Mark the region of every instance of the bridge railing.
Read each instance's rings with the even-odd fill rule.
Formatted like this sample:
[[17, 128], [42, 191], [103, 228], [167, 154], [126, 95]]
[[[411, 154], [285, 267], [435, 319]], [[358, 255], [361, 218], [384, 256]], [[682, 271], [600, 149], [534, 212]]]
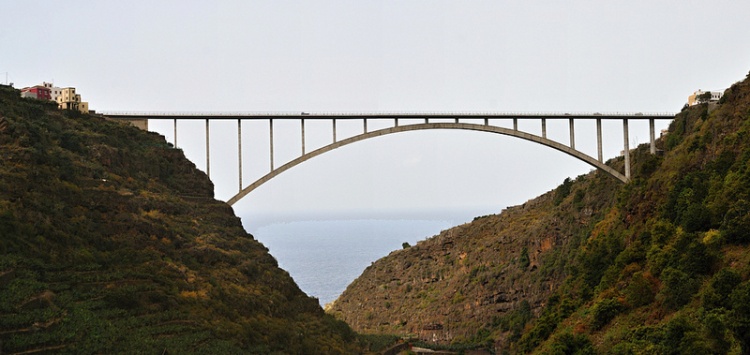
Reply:
[[217, 120], [226, 119], [340, 119], [392, 119], [396, 118], [403, 119], [457, 119], [481, 119], [485, 118], [492, 119], [537, 119], [541, 118], [554, 119], [586, 118], [619, 119], [625, 118], [632, 119], [671, 119], [677, 114], [673, 112], [472, 112], [468, 111], [464, 112], [309, 112], [305, 111], [283, 112], [197, 112], [181, 111], [169, 112], [106, 111], [98, 113], [111, 118], [120, 118], [124, 119], [135, 118], [162, 119], [213, 119]]

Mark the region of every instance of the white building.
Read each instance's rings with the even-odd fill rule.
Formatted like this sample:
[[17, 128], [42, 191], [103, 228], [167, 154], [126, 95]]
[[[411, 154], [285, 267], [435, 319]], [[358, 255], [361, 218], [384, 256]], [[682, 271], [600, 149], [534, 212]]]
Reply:
[[53, 86], [53, 83], [51, 83], [43, 82], [43, 86], [49, 89], [50, 89], [50, 93], [51, 99], [49, 100], [56, 101], [57, 101], [58, 96], [61, 94], [62, 90], [61, 88]]
[[699, 98], [706, 93], [710, 93], [711, 97], [708, 102], [718, 102], [723, 95], [723, 92], [719, 91], [703, 91], [699, 89], [692, 94], [688, 98], [688, 106], [692, 106], [703, 102], [699, 102]]

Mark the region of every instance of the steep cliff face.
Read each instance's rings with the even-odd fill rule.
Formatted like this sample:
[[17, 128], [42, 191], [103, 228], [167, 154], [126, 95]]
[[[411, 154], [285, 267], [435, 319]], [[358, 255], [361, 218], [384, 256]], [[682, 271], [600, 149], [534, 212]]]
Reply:
[[529, 203], [450, 230], [406, 250], [395, 252], [371, 265], [336, 302], [331, 311], [360, 331], [411, 333], [427, 341], [468, 343], [493, 348], [498, 352], [657, 354], [710, 353], [750, 353], [750, 201], [750, 79], [734, 84], [711, 110], [704, 104], [684, 109], [672, 122], [668, 134], [656, 143], [662, 153], [652, 156], [644, 145], [633, 151], [633, 180], [626, 184], [614, 183], [595, 173], [580, 177]]
[[316, 300], [306, 296], [260, 243], [247, 234], [229, 206], [214, 199], [211, 181], [161, 136], [94, 117], [61, 112], [52, 104], [20, 98], [16, 90], [0, 86], [0, 292], [0, 352], [115, 353], [351, 353], [355, 334], [344, 324], [323, 313]]
[[[392, 333], [417, 336], [421, 339], [440, 343], [475, 342], [480, 328], [487, 325], [498, 324], [503, 316], [517, 310], [527, 312], [529, 317], [539, 311], [568, 274], [567, 267], [571, 258], [595, 225], [614, 204], [615, 195], [611, 193], [621, 183], [603, 173], [593, 172], [572, 181], [568, 180], [559, 188], [520, 206], [511, 207], [496, 215], [478, 217], [473, 222], [449, 229], [412, 247], [396, 251], [367, 268], [345, 291], [328, 311], [344, 320], [359, 332]], [[512, 336], [509, 330], [500, 337]]]

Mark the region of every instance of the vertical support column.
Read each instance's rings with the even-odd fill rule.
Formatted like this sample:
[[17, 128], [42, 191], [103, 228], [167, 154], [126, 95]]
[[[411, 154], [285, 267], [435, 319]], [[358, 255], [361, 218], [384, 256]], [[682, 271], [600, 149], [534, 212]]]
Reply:
[[336, 127], [336, 120], [334, 117], [332, 120], [332, 125], [333, 141], [334, 143], [337, 142]]
[[363, 120], [363, 133], [367, 133], [368, 131], [367, 120], [365, 117]]
[[513, 129], [514, 131], [518, 131], [518, 120], [519, 119], [515, 118], [513, 120]]
[[458, 124], [459, 122], [459, 118], [455, 118], [455, 123]]
[[575, 149], [575, 138], [574, 119], [570, 117], [569, 121], [570, 141], [570, 148]]
[[541, 119], [542, 131], [542, 137], [545, 138], [547, 137], [547, 132], [546, 119], [544, 118]]
[[484, 125], [487, 126], [489, 125], [489, 120], [488, 118], [484, 118]]
[[301, 129], [301, 143], [302, 155], [304, 155], [306, 151], [305, 146], [305, 121], [304, 119], [300, 119]]
[[242, 185], [243, 187], [242, 178], [242, 170], [243, 172], [242, 163], [242, 134], [241, 119], [237, 119], [238, 127], [238, 163], [239, 190], [237, 191], [242, 191]]
[[624, 146], [624, 150], [623, 154], [625, 159], [625, 175], [626, 179], [630, 180], [630, 164], [629, 141], [629, 137], [628, 120], [623, 118], [623, 128]]
[[274, 144], [273, 135], [273, 119], [269, 118], [269, 134], [270, 140], [269, 138], [270, 146], [270, 171], [274, 171], [274, 149], [273, 142]]
[[655, 139], [655, 121], [652, 117], [650, 120], [649, 118], [650, 134], [650, 153], [652, 154], [656, 154]]
[[599, 162], [603, 162], [602, 143], [602, 133], [601, 120], [602, 119], [598, 118], [596, 120], [597, 144], [598, 160]]
[[207, 119], [205, 120], [206, 134], [206, 173], [210, 180], [210, 145], [209, 138], [210, 134], [209, 129], [209, 120]]
[[427, 124], [429, 123], [429, 118], [424, 118], [424, 123]]
[[177, 148], [177, 119], [175, 118], [173, 122], [174, 136], [174, 147]]
[[400, 119], [396, 118], [394, 120], [394, 126], [397, 127], [399, 126], [399, 120]]

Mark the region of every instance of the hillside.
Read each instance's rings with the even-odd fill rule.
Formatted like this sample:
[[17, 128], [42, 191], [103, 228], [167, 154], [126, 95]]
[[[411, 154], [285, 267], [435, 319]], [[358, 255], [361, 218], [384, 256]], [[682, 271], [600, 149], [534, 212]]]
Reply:
[[[477, 346], [500, 352], [655, 354], [709, 353], [750, 353], [750, 132], [750, 79], [733, 85], [710, 114], [707, 103], [684, 109], [672, 123], [667, 134], [657, 142], [662, 154], [650, 155], [644, 145], [633, 151], [633, 181], [623, 185], [597, 172], [581, 176], [526, 204], [507, 209], [498, 215], [482, 217], [374, 262], [328, 310], [361, 332], [408, 334], [429, 342], [457, 347]], [[622, 164], [620, 157], [609, 162], [616, 166]]]
[[[366, 332], [412, 334], [424, 339], [444, 343], [477, 341], [477, 325], [498, 322], [498, 317], [520, 307], [530, 314], [544, 306], [551, 291], [559, 287], [566, 273], [567, 256], [575, 252], [597, 221], [603, 218], [601, 214], [614, 204], [614, 196], [598, 200], [595, 196], [607, 196], [606, 191], [616, 188], [619, 182], [601, 173], [566, 182], [566, 191], [557, 193], [551, 192], [522, 205], [508, 208], [498, 215], [478, 217], [473, 222], [449, 229], [414, 246], [394, 252], [370, 266], [345, 291], [328, 311], [340, 316], [356, 330]], [[576, 203], [562, 203], [566, 195], [572, 195]], [[594, 186], [605, 189], [598, 193], [584, 191]]]
[[0, 85], [0, 305], [0, 353], [249, 353], [353, 353], [356, 334], [344, 323], [324, 314], [317, 301], [305, 295], [262, 245], [247, 234], [229, 206], [213, 198], [213, 186], [209, 179], [161, 136], [95, 117], [59, 111], [55, 104], [20, 98], [17, 90]]

